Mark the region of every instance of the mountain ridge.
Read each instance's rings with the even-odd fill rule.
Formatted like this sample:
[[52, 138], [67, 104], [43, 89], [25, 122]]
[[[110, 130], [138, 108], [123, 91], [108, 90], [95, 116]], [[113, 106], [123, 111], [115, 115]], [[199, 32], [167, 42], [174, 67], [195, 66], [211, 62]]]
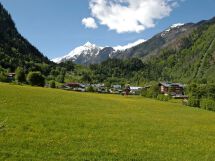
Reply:
[[116, 52], [120, 51], [124, 51], [132, 47], [138, 45], [136, 44], [144, 43], [145, 41], [144, 39], [140, 39], [132, 43], [130, 43], [124, 46], [120, 46], [120, 45], [113, 47], [106, 46], [106, 47], [97, 46], [96, 44], [93, 44], [89, 42], [87, 42], [83, 45], [75, 48], [68, 54], [64, 56], [57, 58], [52, 59], [53, 62], [58, 63], [68, 61], [72, 61], [78, 64], [87, 65], [96, 63], [94, 64], [96, 64], [100, 63], [105, 60], [112, 57], [113, 53]]
[[[159, 50], [166, 47], [170, 43], [175, 43], [173, 42], [172, 42], [176, 36], [190, 33], [194, 28], [194, 24], [192, 23], [186, 23], [188, 24], [181, 23], [177, 23], [168, 27], [168, 28], [161, 32], [157, 34], [148, 40], [141, 39], [129, 44], [124, 46], [108, 47], [101, 47], [94, 44], [94, 50], [92, 49], [90, 54], [90, 51], [88, 53], [84, 55], [85, 50], [82, 51], [78, 53], [70, 55], [78, 48], [83, 48], [84, 45], [76, 48], [73, 50], [68, 54], [62, 57], [51, 59], [56, 63], [58, 63], [66, 61], [72, 61], [75, 63], [84, 65], [97, 64], [101, 63], [101, 62], [106, 60], [109, 58], [127, 59], [133, 57], [138, 57], [142, 59], [143, 59], [149, 55], [156, 55]], [[95, 49], [95, 46], [100, 49], [97, 55], [93, 54], [97, 49]], [[105, 48], [112, 49], [107, 52], [109, 50], [105, 50], [105, 54], [101, 52], [103, 51], [101, 50]], [[142, 47], [139, 49], [140, 46], [144, 46]]]

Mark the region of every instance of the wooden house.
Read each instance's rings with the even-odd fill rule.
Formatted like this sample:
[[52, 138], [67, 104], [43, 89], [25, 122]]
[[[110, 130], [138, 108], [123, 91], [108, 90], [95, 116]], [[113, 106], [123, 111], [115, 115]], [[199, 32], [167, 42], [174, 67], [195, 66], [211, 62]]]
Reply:
[[15, 80], [15, 75], [17, 74], [13, 73], [8, 73], [7, 77], [8, 81], [12, 81]]
[[174, 96], [172, 97], [176, 98], [187, 98], [187, 96], [185, 96], [185, 92], [184, 91], [185, 85], [178, 83], [160, 82], [162, 83], [159, 83], [160, 89], [160, 91], [162, 94]]

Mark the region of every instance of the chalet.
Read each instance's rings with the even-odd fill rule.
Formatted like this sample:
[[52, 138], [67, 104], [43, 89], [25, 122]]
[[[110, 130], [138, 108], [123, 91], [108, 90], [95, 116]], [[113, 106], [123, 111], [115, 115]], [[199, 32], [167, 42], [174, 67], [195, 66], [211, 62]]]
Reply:
[[112, 85], [110, 91], [109, 89], [110, 93], [115, 94], [120, 94], [124, 91], [122, 91], [122, 86], [120, 85]]
[[15, 79], [15, 75], [17, 74], [13, 73], [8, 73], [7, 78], [9, 81], [13, 81]]
[[120, 85], [113, 85], [110, 87], [117, 90], [121, 90], [122, 88], [122, 86]]
[[91, 84], [91, 86], [95, 88], [98, 93], [109, 93], [109, 91], [107, 87], [106, 88], [104, 84]]
[[130, 93], [134, 95], [139, 95], [141, 91], [143, 88], [144, 87], [140, 87], [132, 86], [130, 88]]
[[160, 88], [160, 92], [165, 95], [170, 95], [174, 98], [187, 98], [187, 95], [186, 97], [184, 91], [185, 85], [178, 83], [160, 82], [162, 83], [159, 83]]
[[84, 92], [85, 90], [85, 86], [83, 84], [70, 82], [71, 83], [66, 83], [63, 85], [63, 89], [67, 90], [71, 90]]

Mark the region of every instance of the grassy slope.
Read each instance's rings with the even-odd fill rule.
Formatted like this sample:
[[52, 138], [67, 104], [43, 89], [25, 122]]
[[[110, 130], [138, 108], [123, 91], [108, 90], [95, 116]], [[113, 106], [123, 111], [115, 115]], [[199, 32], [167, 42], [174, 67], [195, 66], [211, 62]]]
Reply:
[[0, 84], [0, 122], [7, 120], [3, 124], [7, 126], [0, 129], [0, 160], [88, 160], [148, 160], [153, 161], [164, 160], [197, 161], [214, 160], [215, 156], [215, 113], [201, 110], [184, 107], [175, 103], [166, 103], [139, 97], [126, 97], [111, 95], [101, 95], [85, 93], [76, 93], [58, 90], [16, 86], [4, 84]]

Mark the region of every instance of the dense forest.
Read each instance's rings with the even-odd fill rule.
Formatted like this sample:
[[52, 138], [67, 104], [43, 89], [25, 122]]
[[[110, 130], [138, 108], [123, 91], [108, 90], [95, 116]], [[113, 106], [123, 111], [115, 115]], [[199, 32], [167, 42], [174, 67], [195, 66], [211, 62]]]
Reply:
[[64, 76], [66, 72], [74, 69], [74, 64], [72, 63], [56, 64], [51, 61], [46, 57], [36, 48], [27, 41], [24, 37], [20, 35], [16, 28], [15, 24], [12, 19], [10, 15], [4, 8], [0, 3], [0, 60], [0, 81], [8, 81], [7, 79], [8, 73], [12, 73], [17, 70], [20, 74], [20, 69], [26, 76], [30, 72], [40, 72], [43, 76], [48, 81], [53, 79], [63, 83]]

